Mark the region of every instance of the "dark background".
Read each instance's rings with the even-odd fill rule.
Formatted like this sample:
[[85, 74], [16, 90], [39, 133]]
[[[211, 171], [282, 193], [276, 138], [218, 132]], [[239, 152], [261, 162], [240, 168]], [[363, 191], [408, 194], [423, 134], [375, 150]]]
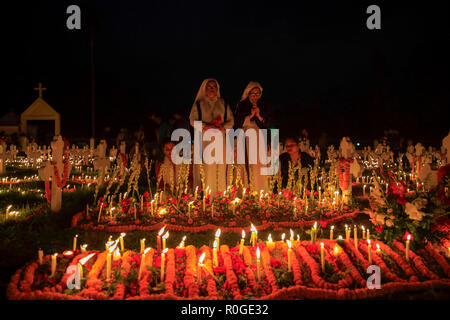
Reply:
[[[134, 129], [148, 112], [159, 109], [168, 116], [178, 107], [188, 115], [198, 88], [204, 78], [215, 77], [220, 82], [222, 97], [235, 106], [249, 80], [259, 81], [264, 89], [263, 95], [272, 103], [277, 112], [278, 127], [282, 135], [297, 134], [304, 128], [309, 131], [312, 144], [316, 142], [322, 132], [327, 132], [332, 143], [347, 134], [355, 141], [369, 143], [389, 129], [397, 129], [401, 136], [437, 146], [449, 130], [449, 53], [445, 45], [448, 40], [449, 2], [420, 2], [392, 1], [388, 3], [376, 1], [261, 1], [255, 2], [233, 1], [180, 1], [174, 0], [140, 1], [88, 1], [73, 0], [21, 2], [5, 5], [1, 21], [5, 24], [2, 50], [9, 55], [3, 59], [4, 74], [7, 84], [3, 89], [2, 115], [12, 108], [19, 114], [29, 106], [38, 95], [33, 89], [40, 81], [47, 88], [42, 97], [61, 114], [61, 133], [70, 139], [87, 139], [91, 136], [90, 26], [94, 26], [94, 47], [96, 98], [96, 138], [101, 137], [104, 126], [111, 126], [114, 136], [122, 125]], [[66, 7], [74, 3], [81, 7], [82, 30], [66, 29]], [[381, 7], [382, 30], [366, 29], [367, 6], [374, 3]]]

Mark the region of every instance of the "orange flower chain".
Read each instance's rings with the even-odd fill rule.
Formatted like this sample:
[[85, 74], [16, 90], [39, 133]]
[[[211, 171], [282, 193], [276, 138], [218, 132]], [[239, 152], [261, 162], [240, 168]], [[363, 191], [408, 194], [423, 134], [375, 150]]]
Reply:
[[[392, 248], [379, 240], [371, 242], [371, 258], [373, 264], [381, 268], [381, 289], [368, 289], [367, 280], [372, 273], [367, 273], [368, 261], [368, 240], [359, 240], [357, 249], [353, 240], [324, 240], [313, 243], [306, 241], [292, 241], [290, 250], [286, 242], [278, 241], [267, 247], [262, 241], [253, 246], [243, 246], [241, 254], [239, 244], [232, 248], [221, 244], [216, 252], [206, 245], [198, 249], [191, 245], [161, 252], [148, 248], [143, 254], [127, 250], [110, 262], [106, 252], [91, 251], [59, 254], [55, 275], [51, 277], [51, 255], [45, 255], [40, 265], [39, 261], [31, 261], [13, 275], [7, 289], [7, 298], [17, 300], [21, 299], [120, 300], [181, 299], [220, 300], [260, 299], [360, 299], [386, 296], [395, 293], [450, 286], [448, 259], [430, 244], [416, 252], [409, 251], [409, 260], [405, 256], [404, 243], [394, 241]], [[70, 266], [80, 266], [82, 261], [83, 276], [80, 287], [71, 289], [68, 285], [74, 276], [67, 270]], [[107, 281], [107, 268], [111, 269], [110, 281]], [[321, 256], [321, 242], [324, 250]], [[162, 272], [164, 259], [164, 275]]]

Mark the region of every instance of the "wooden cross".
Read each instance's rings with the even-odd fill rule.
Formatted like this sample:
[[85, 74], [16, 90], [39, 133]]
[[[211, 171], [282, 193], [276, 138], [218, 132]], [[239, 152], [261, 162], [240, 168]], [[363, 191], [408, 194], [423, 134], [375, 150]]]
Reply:
[[34, 88], [34, 90], [39, 91], [39, 98], [42, 98], [42, 91], [44, 91], [48, 88], [43, 88], [41, 83], [40, 82], [38, 88]]

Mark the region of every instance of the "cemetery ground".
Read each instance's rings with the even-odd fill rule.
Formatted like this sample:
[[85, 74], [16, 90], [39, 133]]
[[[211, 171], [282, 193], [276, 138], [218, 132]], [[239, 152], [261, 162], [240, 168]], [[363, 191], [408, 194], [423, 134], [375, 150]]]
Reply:
[[[79, 244], [87, 243], [90, 250], [101, 250], [111, 234], [114, 238], [119, 234], [97, 231], [82, 230], [77, 228], [71, 228], [71, 220], [73, 215], [85, 209], [87, 204], [93, 204], [95, 187], [80, 187], [71, 192], [63, 192], [62, 210], [57, 213], [50, 212], [50, 207], [42, 193], [31, 193], [26, 190], [30, 189], [43, 188], [43, 182], [35, 181], [22, 184], [13, 188], [2, 186], [0, 194], [0, 209], [3, 213], [9, 204], [13, 203], [15, 207], [24, 207], [29, 209], [19, 217], [5, 221], [3, 217], [0, 221], [0, 299], [6, 299], [6, 289], [13, 273], [26, 263], [37, 258], [37, 253], [40, 248], [47, 254], [71, 250], [73, 237], [78, 234]], [[212, 246], [212, 239], [214, 239], [214, 230], [200, 233], [190, 233], [171, 231], [170, 236], [167, 243], [168, 247], [176, 247], [184, 236], [187, 236], [186, 245], [192, 244], [197, 247], [204, 245]], [[450, 299], [450, 290], [432, 288], [416, 292], [398, 293], [382, 299]], [[155, 248], [157, 230], [151, 232], [137, 231], [127, 232], [125, 239], [125, 248], [139, 252], [139, 241], [143, 238], [147, 239], [146, 245]], [[344, 225], [363, 225], [370, 226], [368, 216], [362, 213], [354, 219], [347, 219], [336, 224], [337, 229], [342, 230]], [[258, 239], [266, 240], [270, 232], [274, 240], [280, 240], [282, 233], [289, 234], [289, 228], [279, 230], [267, 230], [259, 232]], [[221, 243], [233, 246], [239, 242], [241, 234], [233, 233], [223, 233], [221, 237]], [[357, 206], [362, 210], [368, 207], [368, 200], [357, 196], [362, 196], [362, 189], [356, 186], [354, 193]], [[13, 174], [18, 177], [32, 176], [37, 170], [26, 170], [14, 170]], [[294, 230], [303, 241], [309, 239], [309, 235], [303, 228]], [[326, 229], [320, 229], [318, 238], [327, 238]], [[10, 169], [7, 174], [12, 175]]]

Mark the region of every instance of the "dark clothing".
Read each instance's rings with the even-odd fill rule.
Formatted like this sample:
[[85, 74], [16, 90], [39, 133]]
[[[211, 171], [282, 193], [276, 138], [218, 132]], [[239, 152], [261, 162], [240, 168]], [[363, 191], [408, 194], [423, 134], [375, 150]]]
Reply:
[[[267, 129], [273, 127], [275, 123], [270, 104], [262, 99], [257, 101], [257, 105], [260, 110], [260, 116], [263, 118], [264, 122], [260, 122], [256, 115], [251, 120], [255, 122], [260, 129]], [[246, 116], [248, 116], [251, 114], [252, 104], [248, 98], [238, 103], [235, 110], [234, 124], [234, 128], [242, 128]]]
[[[288, 182], [289, 176], [289, 163], [291, 160], [290, 155], [286, 152], [282, 154], [281, 154], [279, 158], [280, 167], [282, 180], [282, 188], [286, 188]], [[313, 167], [314, 165], [314, 159], [308, 154], [304, 152], [300, 152], [300, 161], [302, 168], [309, 168], [309, 166]], [[296, 179], [298, 179], [297, 172], [296, 174]]]

